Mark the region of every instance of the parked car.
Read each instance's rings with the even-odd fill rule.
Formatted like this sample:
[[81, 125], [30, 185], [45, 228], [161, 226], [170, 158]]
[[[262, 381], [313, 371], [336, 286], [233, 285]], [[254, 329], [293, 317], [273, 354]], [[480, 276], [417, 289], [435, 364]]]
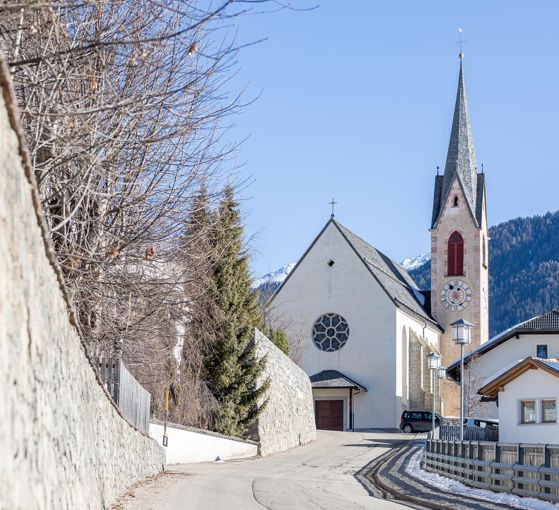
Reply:
[[[430, 431], [432, 427], [432, 413], [429, 411], [403, 411], [401, 418], [400, 428], [404, 433], [423, 432]], [[442, 419], [441, 415], [435, 414], [435, 426], [440, 426]]]
[[499, 429], [499, 422], [497, 419], [475, 418], [464, 418], [464, 426], [469, 427], [475, 427], [493, 429]]

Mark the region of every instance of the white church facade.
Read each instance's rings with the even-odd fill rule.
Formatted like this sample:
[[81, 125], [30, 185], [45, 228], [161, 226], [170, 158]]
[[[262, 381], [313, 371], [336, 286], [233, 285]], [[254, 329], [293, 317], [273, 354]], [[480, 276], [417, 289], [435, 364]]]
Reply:
[[403, 268], [362, 240], [332, 217], [273, 297], [273, 310], [275, 323], [282, 326], [291, 338], [301, 341], [300, 365], [311, 378], [318, 428], [353, 430], [372, 428], [394, 428], [398, 426], [402, 410], [413, 404], [421, 408], [430, 403], [431, 387], [425, 356], [432, 351], [438, 352], [441, 329], [420, 304], [426, 300]]
[[427, 356], [431, 351], [440, 354], [445, 367], [457, 358], [457, 348], [452, 342], [450, 324], [459, 319], [465, 319], [474, 324], [472, 350], [487, 340], [488, 322], [488, 281], [485, 176], [477, 170], [465, 88], [461, 55], [457, 96], [444, 175], [436, 175], [431, 224], [431, 291], [421, 292], [404, 268], [346, 228], [332, 216], [271, 299], [274, 325], [285, 330], [298, 353], [298, 362], [312, 380], [317, 428], [340, 430], [399, 427], [402, 410], [430, 410], [434, 400], [438, 412], [443, 407], [446, 415], [458, 415], [458, 387], [453, 381], [445, 382], [442, 398], [427, 366]]

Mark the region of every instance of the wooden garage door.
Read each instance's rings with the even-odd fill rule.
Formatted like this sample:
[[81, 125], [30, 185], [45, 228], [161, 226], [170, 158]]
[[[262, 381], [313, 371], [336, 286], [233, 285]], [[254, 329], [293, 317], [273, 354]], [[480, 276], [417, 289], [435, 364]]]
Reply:
[[332, 430], [343, 431], [343, 400], [315, 400], [315, 416], [317, 429], [326, 430]]

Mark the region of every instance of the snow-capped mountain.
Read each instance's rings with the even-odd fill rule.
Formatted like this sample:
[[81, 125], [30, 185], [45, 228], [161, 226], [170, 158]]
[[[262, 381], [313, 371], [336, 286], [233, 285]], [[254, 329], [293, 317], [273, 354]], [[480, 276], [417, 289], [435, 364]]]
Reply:
[[252, 286], [254, 288], [258, 288], [264, 286], [262, 285], [278, 287], [285, 279], [295, 266], [295, 263], [290, 263], [275, 271], [269, 273], [261, 277], [254, 280]]
[[407, 258], [400, 263], [407, 271], [411, 271], [423, 265], [430, 260], [430, 255], [426, 254], [422, 254], [412, 258]]
[[[295, 263], [290, 263], [275, 271], [269, 273], [253, 280], [252, 288], [256, 289], [259, 288], [264, 288], [274, 290], [283, 282], [296, 265]], [[431, 259], [428, 254], [422, 254], [412, 258], [407, 258], [400, 263], [407, 271], [412, 271], [422, 266]]]

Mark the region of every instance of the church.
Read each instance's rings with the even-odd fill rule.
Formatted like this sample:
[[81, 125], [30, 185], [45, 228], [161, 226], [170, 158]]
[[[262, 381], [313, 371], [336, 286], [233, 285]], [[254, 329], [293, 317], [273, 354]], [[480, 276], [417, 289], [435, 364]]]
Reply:
[[374, 428], [398, 428], [403, 410], [431, 410], [434, 398], [437, 411], [453, 417], [459, 415], [459, 389], [455, 382], [445, 380], [441, 399], [437, 381], [432, 381], [427, 362], [428, 353], [435, 352], [442, 356], [442, 365], [449, 366], [459, 355], [459, 347], [454, 344], [450, 325], [460, 318], [473, 323], [472, 340], [466, 351], [477, 348], [488, 339], [488, 261], [485, 177], [477, 168], [465, 88], [462, 53], [460, 55], [458, 87], [444, 174], [435, 177], [432, 217], [430, 222], [431, 244], [431, 290], [419, 289], [406, 270], [339, 222], [333, 214], [271, 299], [274, 325], [284, 329], [299, 352], [299, 364], [311, 378], [317, 428], [333, 430], [360, 430]]

